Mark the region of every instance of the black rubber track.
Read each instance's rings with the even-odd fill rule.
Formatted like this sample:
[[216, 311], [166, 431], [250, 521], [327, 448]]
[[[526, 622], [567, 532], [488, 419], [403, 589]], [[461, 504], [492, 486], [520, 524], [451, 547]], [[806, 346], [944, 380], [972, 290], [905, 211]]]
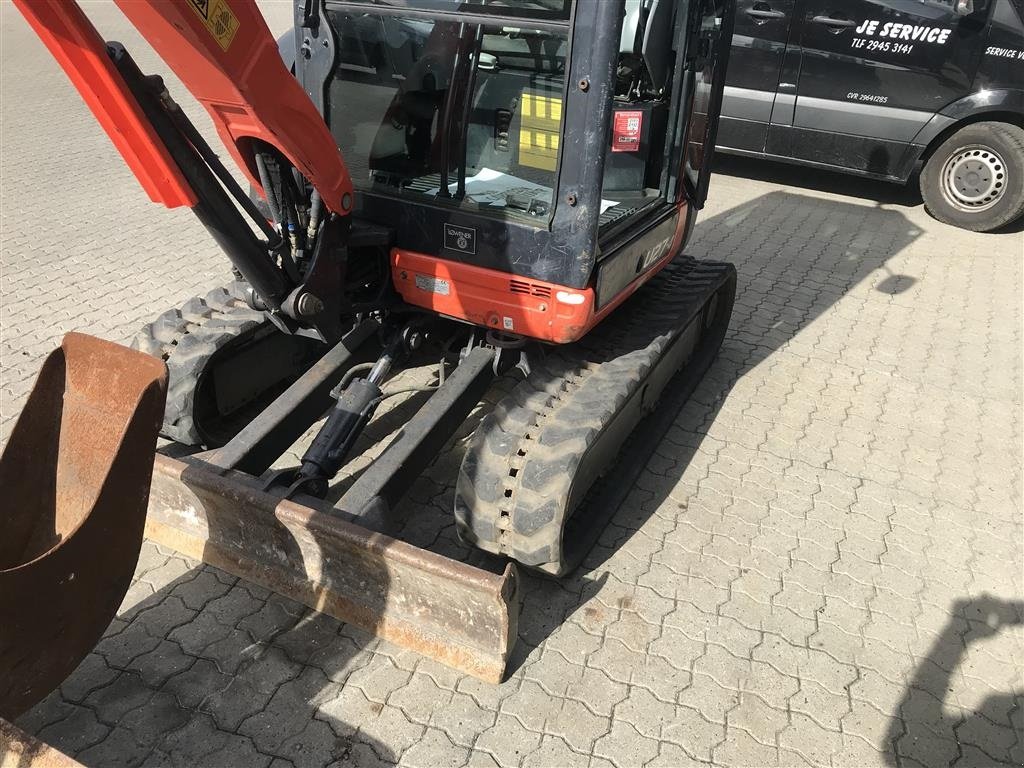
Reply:
[[[456, 526], [461, 537], [474, 545], [550, 574], [563, 575], [571, 571], [588, 551], [604, 522], [588, 515], [584, 526], [572, 516], [590, 487], [612, 465], [622, 443], [643, 416], [653, 410], [666, 383], [685, 361], [690, 376], [697, 382], [722, 342], [735, 287], [735, 270], [728, 264], [696, 261], [682, 257], [675, 260], [582, 341], [551, 353], [482, 420], [471, 440], [458, 477], [455, 502]], [[708, 311], [707, 330], [688, 362], [682, 358], [668, 370], [658, 364], [670, 349], [683, 353], [681, 331], [697, 315], [693, 333], [702, 330]], [[716, 306], [704, 307], [712, 295], [721, 297]]]
[[204, 297], [193, 297], [179, 309], [168, 310], [142, 329], [132, 341], [130, 347], [164, 359], [168, 367], [169, 383], [162, 435], [183, 445], [199, 445], [204, 443], [204, 435], [197, 424], [196, 397], [201, 377], [207, 364], [216, 353], [268, 323], [263, 313], [250, 308], [243, 298], [244, 283], [237, 282], [212, 290]]

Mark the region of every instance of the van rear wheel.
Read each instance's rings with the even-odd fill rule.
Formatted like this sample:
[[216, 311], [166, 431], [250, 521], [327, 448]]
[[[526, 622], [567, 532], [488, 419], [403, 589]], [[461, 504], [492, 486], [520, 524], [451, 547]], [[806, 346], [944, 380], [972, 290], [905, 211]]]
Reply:
[[966, 126], [955, 133], [938, 147], [927, 160], [920, 177], [920, 187], [927, 211], [939, 221], [973, 231], [988, 232], [1009, 224], [1024, 214], [1024, 128], [1003, 122], [981, 122]]

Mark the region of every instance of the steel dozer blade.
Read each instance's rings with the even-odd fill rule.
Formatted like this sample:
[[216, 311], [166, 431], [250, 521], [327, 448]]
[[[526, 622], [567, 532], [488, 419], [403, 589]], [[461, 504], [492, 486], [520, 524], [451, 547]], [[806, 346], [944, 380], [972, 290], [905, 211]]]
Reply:
[[362, 527], [347, 520], [329, 504], [306, 496], [301, 504], [266, 494], [240, 472], [221, 476], [202, 463], [187, 463], [163, 455], [157, 457], [146, 534], [147, 538], [361, 628], [373, 634], [490, 683], [500, 683], [517, 636], [518, 611], [518, 576], [510, 564], [501, 575], [492, 573]]
[[92, 649], [117, 612], [131, 580], [141, 548], [158, 431], [162, 419], [167, 387], [166, 368], [161, 360], [94, 337], [69, 332], [59, 349], [48, 355], [0, 460], [0, 667], [0, 716], [13, 719], [55, 689]]

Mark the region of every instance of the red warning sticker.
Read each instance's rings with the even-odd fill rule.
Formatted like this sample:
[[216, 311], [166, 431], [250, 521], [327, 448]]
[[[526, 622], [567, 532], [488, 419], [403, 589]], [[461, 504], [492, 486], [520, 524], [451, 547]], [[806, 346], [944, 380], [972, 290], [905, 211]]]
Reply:
[[643, 116], [643, 111], [616, 111], [614, 115], [611, 152], [636, 152], [640, 150]]

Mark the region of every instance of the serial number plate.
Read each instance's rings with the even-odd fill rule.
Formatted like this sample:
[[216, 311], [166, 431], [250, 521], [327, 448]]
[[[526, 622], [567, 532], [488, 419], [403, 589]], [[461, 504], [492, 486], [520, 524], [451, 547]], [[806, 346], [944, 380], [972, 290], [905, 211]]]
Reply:
[[450, 283], [446, 280], [425, 275], [415, 274], [415, 285], [421, 290], [428, 292], [446, 296], [450, 294]]

